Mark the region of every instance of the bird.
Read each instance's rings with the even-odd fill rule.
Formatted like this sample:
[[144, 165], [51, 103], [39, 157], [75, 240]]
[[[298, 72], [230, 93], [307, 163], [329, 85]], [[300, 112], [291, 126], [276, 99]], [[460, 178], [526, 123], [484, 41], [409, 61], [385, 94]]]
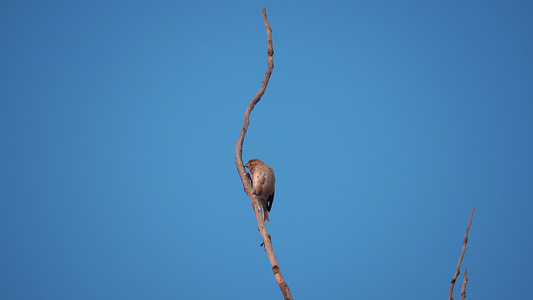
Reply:
[[254, 189], [256, 194], [259, 198], [259, 204], [261, 205], [264, 215], [264, 220], [269, 222], [269, 218], [268, 214], [271, 210], [275, 192], [275, 177], [273, 169], [269, 166], [264, 163], [260, 160], [256, 158], [249, 160], [245, 166], [249, 169], [252, 175], [252, 185]]

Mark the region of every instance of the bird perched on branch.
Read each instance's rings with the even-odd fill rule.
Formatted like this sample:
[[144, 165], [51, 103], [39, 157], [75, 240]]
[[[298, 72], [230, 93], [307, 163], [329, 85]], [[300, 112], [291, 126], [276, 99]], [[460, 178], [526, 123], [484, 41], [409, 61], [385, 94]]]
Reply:
[[259, 159], [252, 159], [244, 166], [249, 169], [252, 175], [252, 185], [256, 193], [259, 198], [259, 204], [261, 205], [264, 215], [264, 220], [269, 221], [268, 213], [271, 209], [274, 197], [275, 189], [275, 177], [273, 169], [269, 166], [265, 164]]

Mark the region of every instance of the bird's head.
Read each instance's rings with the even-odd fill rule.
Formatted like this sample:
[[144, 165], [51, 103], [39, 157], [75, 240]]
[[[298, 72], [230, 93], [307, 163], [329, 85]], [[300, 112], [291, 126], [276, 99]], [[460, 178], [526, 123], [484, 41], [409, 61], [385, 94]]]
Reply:
[[249, 160], [245, 166], [246, 167], [250, 170], [251, 173], [253, 173], [255, 168], [257, 168], [259, 166], [264, 165], [264, 164], [261, 160], [257, 159], [254, 158], [254, 159]]

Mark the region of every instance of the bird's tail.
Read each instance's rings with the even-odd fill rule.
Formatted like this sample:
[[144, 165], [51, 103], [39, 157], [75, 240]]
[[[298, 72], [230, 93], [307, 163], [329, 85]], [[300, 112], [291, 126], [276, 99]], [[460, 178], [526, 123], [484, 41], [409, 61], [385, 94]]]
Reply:
[[264, 215], [264, 219], [265, 221], [269, 221], [268, 210], [264, 209], [263, 208]]

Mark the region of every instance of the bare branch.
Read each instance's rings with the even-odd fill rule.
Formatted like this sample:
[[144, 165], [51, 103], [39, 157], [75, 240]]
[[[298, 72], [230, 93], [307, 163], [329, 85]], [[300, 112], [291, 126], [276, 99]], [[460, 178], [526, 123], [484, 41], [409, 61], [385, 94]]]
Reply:
[[250, 182], [250, 175], [246, 172], [242, 158], [242, 147], [249, 123], [249, 119], [251, 112], [264, 94], [274, 67], [273, 56], [274, 52], [272, 44], [272, 31], [267, 19], [266, 9], [263, 7], [263, 19], [267, 32], [268, 46], [267, 55], [268, 59], [267, 70], [259, 90], [249, 103], [245, 112], [243, 126], [236, 144], [236, 149], [235, 160], [237, 169], [242, 181], [245, 191], [251, 199], [252, 205], [255, 212], [259, 230], [261, 234], [266, 252], [269, 258], [275, 278], [283, 294], [285, 299], [291, 300], [293, 299], [288, 286], [283, 277], [273, 249], [270, 236], [267, 231], [263, 218], [257, 195], [254, 194], [252, 186]]
[[467, 269], [465, 268], [464, 276], [463, 281], [461, 288], [461, 300], [464, 300], [466, 297], [466, 286], [468, 281], [467, 274]]
[[[452, 279], [450, 288], [449, 293], [449, 300], [453, 300], [453, 292], [454, 286], [458, 276], [460, 273], [460, 267], [466, 250], [466, 246], [468, 241], [468, 234], [472, 221], [475, 209], [475, 207], [471, 210], [471, 215], [469, 223], [466, 229], [465, 237], [464, 238], [463, 243], [463, 247], [462, 252], [459, 259], [456, 271]], [[465, 298], [466, 296], [466, 291], [465, 293]], [[466, 275], [465, 273], [465, 277], [466, 279]], [[465, 286], [466, 288], [466, 283]]]

